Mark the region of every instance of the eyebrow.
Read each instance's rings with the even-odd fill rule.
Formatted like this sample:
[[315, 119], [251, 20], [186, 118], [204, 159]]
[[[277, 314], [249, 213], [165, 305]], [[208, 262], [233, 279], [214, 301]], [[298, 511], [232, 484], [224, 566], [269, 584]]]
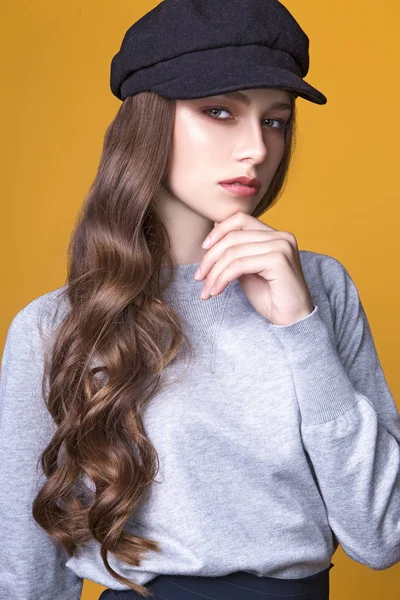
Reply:
[[[249, 97], [244, 94], [238, 91], [232, 91], [227, 93], [218, 95], [221, 97], [225, 97], [235, 99], [240, 102], [248, 106], [252, 103]], [[287, 109], [292, 110], [292, 106], [286, 102], [274, 102], [269, 108], [269, 110], [274, 109]]]

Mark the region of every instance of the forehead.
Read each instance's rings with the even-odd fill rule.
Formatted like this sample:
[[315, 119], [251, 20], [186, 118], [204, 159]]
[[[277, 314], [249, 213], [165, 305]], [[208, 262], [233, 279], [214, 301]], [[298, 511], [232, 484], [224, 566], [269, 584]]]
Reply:
[[293, 94], [285, 90], [270, 88], [252, 88], [254, 89], [243, 90], [241, 91], [237, 90], [228, 92], [218, 95], [220, 97], [227, 97], [238, 101], [248, 106], [250, 106], [253, 100], [270, 100], [275, 103], [280, 103], [291, 106], [291, 99]]
[[188, 100], [183, 100], [183, 102], [197, 102], [206, 100], [211, 101], [226, 99], [238, 102], [246, 106], [250, 106], [258, 102], [269, 105], [273, 109], [291, 110], [292, 108], [295, 94], [285, 90], [270, 88], [251, 88], [253, 89], [241, 90], [242, 91], [236, 90], [219, 94]]

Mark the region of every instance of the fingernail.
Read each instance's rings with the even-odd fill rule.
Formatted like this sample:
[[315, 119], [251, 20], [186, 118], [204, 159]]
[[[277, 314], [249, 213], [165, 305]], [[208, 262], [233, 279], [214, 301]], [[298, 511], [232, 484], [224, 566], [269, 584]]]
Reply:
[[201, 270], [202, 269], [198, 268], [194, 276], [194, 279], [198, 279], [200, 278], [200, 274]]
[[211, 242], [211, 240], [207, 237], [204, 241], [202, 245], [202, 248], [208, 248], [210, 246]]

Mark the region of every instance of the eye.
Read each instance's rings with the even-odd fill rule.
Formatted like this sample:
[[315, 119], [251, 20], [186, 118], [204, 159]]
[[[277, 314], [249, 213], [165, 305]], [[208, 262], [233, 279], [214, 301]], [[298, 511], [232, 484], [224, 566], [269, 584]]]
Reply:
[[[222, 112], [227, 112], [230, 114], [232, 113], [226, 109], [220, 108], [214, 107], [216, 108], [211, 108], [200, 111], [204, 114], [205, 114], [211, 118], [216, 119], [216, 117], [210, 115], [211, 111]], [[223, 119], [221, 120], [225, 120], [227, 119]], [[222, 119], [217, 119], [220, 120]]]
[[[232, 114], [229, 110], [219, 107], [211, 107], [213, 108], [204, 109], [200, 112], [207, 115], [210, 118], [216, 120], [230, 120], [228, 119], [220, 119], [215, 116], [211, 116], [211, 111], [222, 112], [226, 112]], [[286, 129], [289, 123], [281, 119], [270, 118], [268, 119], [264, 119], [264, 121], [273, 122], [276, 124], [267, 128], [278, 129]]]

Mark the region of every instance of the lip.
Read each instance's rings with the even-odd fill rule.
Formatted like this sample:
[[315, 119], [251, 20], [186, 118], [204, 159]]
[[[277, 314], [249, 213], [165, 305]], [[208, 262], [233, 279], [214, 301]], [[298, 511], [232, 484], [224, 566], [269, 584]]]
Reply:
[[253, 187], [256, 189], [260, 189], [261, 187], [261, 182], [256, 178], [251, 178], [243, 176], [241, 176], [236, 178], [225, 180], [218, 183], [223, 184], [229, 184], [237, 182], [245, 185]]
[[231, 193], [237, 196], [248, 197], [255, 196], [260, 192], [256, 187], [244, 185], [237, 185], [229, 183], [220, 183], [219, 185], [226, 190]]

